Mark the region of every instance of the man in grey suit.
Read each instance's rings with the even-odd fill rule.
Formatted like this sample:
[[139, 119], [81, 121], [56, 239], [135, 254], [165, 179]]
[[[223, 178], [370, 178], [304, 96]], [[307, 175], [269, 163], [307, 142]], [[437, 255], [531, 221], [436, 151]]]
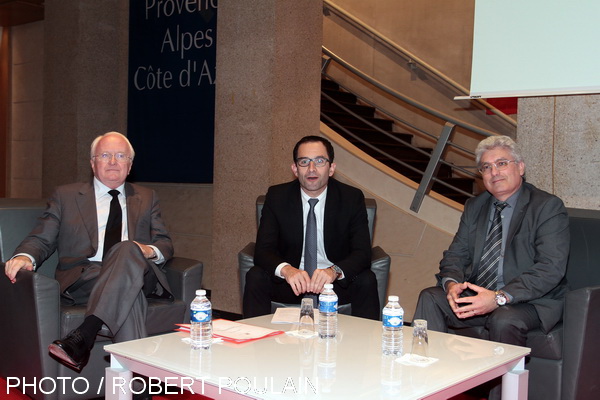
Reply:
[[94, 175], [93, 182], [71, 184], [56, 188], [36, 226], [15, 251], [15, 255], [5, 265], [5, 274], [14, 284], [18, 270], [24, 269], [32, 271], [57, 249], [59, 257], [56, 278], [60, 285], [62, 301], [68, 304], [87, 304], [86, 317], [82, 325], [63, 338], [50, 344], [49, 351], [64, 363], [80, 371], [86, 363], [96, 335], [104, 323], [110, 329], [114, 341], [125, 341], [147, 336], [145, 322], [148, 296], [167, 301], [173, 301], [165, 276], [160, 266], [173, 256], [172, 243], [162, 219], [156, 192], [124, 181], [130, 171], [135, 153], [130, 143], [123, 134], [110, 132], [96, 138], [91, 146], [90, 162]]
[[[557, 197], [541, 190], [524, 181], [525, 163], [516, 149], [516, 143], [507, 136], [494, 136], [483, 140], [476, 149], [477, 164], [487, 191], [468, 201], [465, 205], [458, 230], [449, 248], [444, 254], [437, 277], [438, 285], [421, 291], [414, 319], [427, 319], [429, 329], [447, 332], [448, 328], [483, 326], [488, 333], [490, 340], [517, 345], [525, 345], [528, 331], [539, 328], [546, 333], [562, 319], [563, 302], [567, 287], [565, 275], [570, 242], [568, 216], [562, 201]], [[496, 228], [496, 240], [487, 240], [487, 236], [492, 237]], [[498, 223], [494, 224], [495, 213], [498, 212]]]

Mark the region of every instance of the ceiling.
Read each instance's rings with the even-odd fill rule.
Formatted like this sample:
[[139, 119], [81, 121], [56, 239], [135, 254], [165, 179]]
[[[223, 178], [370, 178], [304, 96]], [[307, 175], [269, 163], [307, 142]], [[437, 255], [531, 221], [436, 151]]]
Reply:
[[44, 0], [0, 0], [0, 26], [7, 27], [24, 24], [37, 21], [44, 19]]

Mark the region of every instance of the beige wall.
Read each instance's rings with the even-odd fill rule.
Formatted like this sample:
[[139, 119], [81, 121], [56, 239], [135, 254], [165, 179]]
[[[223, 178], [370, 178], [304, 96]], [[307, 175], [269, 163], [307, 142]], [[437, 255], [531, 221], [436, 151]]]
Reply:
[[583, 95], [581, 96], [556, 96], [519, 99], [519, 126], [517, 134], [517, 141], [521, 146], [525, 157], [527, 180], [535, 185], [560, 197], [568, 207], [600, 210], [600, 183], [595, 176], [598, 169], [598, 161], [600, 157], [600, 95]]
[[7, 191], [9, 197], [18, 198], [41, 198], [42, 176], [43, 125], [43, 110], [44, 88], [43, 80], [44, 62], [44, 22], [36, 22], [11, 28], [12, 38], [11, 46], [12, 52], [12, 66], [10, 110], [11, 117], [9, 123], [9, 150], [10, 158]]

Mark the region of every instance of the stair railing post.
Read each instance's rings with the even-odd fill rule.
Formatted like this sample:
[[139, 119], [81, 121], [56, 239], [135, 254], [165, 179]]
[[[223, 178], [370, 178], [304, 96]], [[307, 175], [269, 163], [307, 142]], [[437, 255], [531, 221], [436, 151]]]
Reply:
[[322, 61], [321, 74], [323, 74], [326, 72], [327, 68], [331, 62], [331, 58], [327, 57], [329, 58], [322, 57]]
[[418, 212], [425, 196], [429, 193], [433, 184], [433, 177], [436, 176], [440, 166], [440, 160], [446, 147], [450, 137], [455, 128], [455, 124], [448, 122], [446, 122], [439, 137], [431, 155], [430, 160], [428, 164], [412, 202], [410, 208], [414, 212], [418, 213]]

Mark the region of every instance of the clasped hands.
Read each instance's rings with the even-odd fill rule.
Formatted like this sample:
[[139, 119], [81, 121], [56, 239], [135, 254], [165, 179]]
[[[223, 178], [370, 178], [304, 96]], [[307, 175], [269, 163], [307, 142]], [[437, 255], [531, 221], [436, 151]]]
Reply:
[[337, 277], [337, 273], [330, 268], [322, 269], [318, 269], [314, 271], [312, 279], [306, 271], [287, 265], [281, 269], [281, 275], [285, 278], [286, 282], [290, 285], [295, 295], [298, 296], [308, 292], [318, 294], [322, 292], [324, 284], [333, 282]]
[[[481, 315], [485, 315], [498, 308], [495, 298], [495, 292], [468, 282], [458, 283], [452, 281], [447, 283], [446, 287], [447, 299], [452, 310], [458, 318], [463, 319]], [[471, 296], [459, 297], [467, 289], [474, 291], [477, 295]]]

